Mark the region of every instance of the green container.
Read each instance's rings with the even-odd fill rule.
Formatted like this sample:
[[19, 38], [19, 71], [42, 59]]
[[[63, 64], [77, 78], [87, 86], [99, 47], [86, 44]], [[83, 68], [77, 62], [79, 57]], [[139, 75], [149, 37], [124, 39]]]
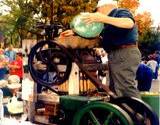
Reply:
[[94, 97], [78, 96], [73, 96], [67, 95], [65, 96], [61, 96], [60, 99], [60, 106], [63, 111], [64, 111], [65, 117], [65, 125], [71, 125], [72, 122], [75, 114], [77, 110], [78, 110], [85, 105], [89, 103], [95, 101], [99, 101], [103, 99], [100, 97]]
[[160, 119], [160, 103], [159, 105], [160, 101], [159, 103], [160, 99], [160, 93], [154, 93], [148, 92], [145, 92], [141, 93], [142, 100], [151, 106], [154, 111], [156, 112]]
[[99, 36], [99, 35], [102, 31], [104, 27], [104, 24], [103, 23], [95, 22], [88, 24], [85, 23], [83, 19], [83, 16], [88, 14], [90, 13], [85, 12], [84, 13], [80, 13], [80, 14], [74, 17], [70, 24], [70, 28], [76, 33], [80, 36], [86, 38], [93, 38]]
[[100, 97], [93, 97], [79, 96], [73, 96], [67, 95], [65, 96], [61, 96], [60, 99], [60, 104], [63, 109], [71, 111], [75, 111], [82, 107], [84, 105], [89, 103], [90, 102], [95, 101], [99, 101], [103, 99]]

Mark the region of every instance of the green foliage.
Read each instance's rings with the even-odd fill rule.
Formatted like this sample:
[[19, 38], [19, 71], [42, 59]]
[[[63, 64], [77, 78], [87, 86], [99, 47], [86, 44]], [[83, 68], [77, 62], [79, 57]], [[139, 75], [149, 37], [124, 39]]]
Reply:
[[46, 21], [44, 21], [45, 23], [49, 21], [50, 22], [52, 23], [52, 21], [57, 21], [66, 27], [70, 26], [69, 25], [69, 21], [70, 23], [73, 17], [74, 16], [81, 12], [93, 12], [95, 10], [95, 6], [96, 6], [98, 0], [54, 0], [54, 2], [51, 0], [33, 0], [33, 4], [34, 3], [40, 4], [38, 5], [41, 6], [41, 10], [42, 18]]
[[7, 42], [11, 42], [13, 45], [15, 43], [19, 44], [16, 42], [22, 41], [23, 38], [27, 38], [28, 30], [29, 30], [31, 26], [35, 25], [36, 20], [37, 19], [32, 17], [37, 13], [39, 8], [34, 5], [33, 4], [30, 0], [3, 0], [2, 2], [1, 0], [1, 5], [9, 6], [10, 10], [9, 14], [5, 15], [0, 17], [0, 20], [3, 20], [3, 22], [6, 22], [2, 24], [4, 28], [0, 27], [0, 30], [7, 36], [5, 37], [9, 37]]
[[[51, 24], [53, 21], [57, 21], [60, 23], [65, 27], [69, 27], [69, 24], [73, 17], [74, 16], [81, 12], [93, 12], [97, 3], [98, 0], [2, 0], [4, 1], [0, 1], [0, 5], [4, 5], [9, 7], [10, 9], [9, 14], [0, 16], [0, 23], [2, 19], [2, 21], [5, 23], [1, 23], [0, 27], [0, 31], [2, 31], [8, 39], [7, 38], [8, 42], [16, 43], [20, 40], [21, 42], [23, 38], [33, 37], [27, 34], [33, 29], [32, 27], [36, 25], [37, 22], [41, 22], [46, 23], [50, 22]], [[35, 28], [34, 31], [35, 33]]]
[[154, 29], [155, 30], [150, 30], [152, 29], [145, 31], [139, 38], [139, 46], [143, 54], [144, 55], [148, 55], [146, 54], [152, 53], [157, 50], [159, 50], [159, 47], [157, 46], [160, 46], [160, 33], [159, 31]]
[[89, 0], [65, 0], [59, 1], [61, 0], [55, 0], [54, 5], [55, 6], [54, 11], [56, 14], [56, 19], [60, 22], [65, 26], [68, 27], [73, 17], [81, 12], [92, 12], [94, 11], [98, 0], [91, 0], [93, 1]]
[[145, 31], [139, 38], [139, 42], [142, 43], [150, 45], [155, 44], [153, 43], [159, 41], [160, 35], [160, 33], [158, 31], [154, 30], [150, 30], [152, 29]]

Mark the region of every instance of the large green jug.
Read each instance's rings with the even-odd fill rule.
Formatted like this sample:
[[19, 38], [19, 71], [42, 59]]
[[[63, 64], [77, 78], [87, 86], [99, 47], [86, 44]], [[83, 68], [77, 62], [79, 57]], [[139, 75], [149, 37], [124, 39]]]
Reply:
[[103, 23], [94, 22], [89, 24], [86, 24], [83, 20], [82, 18], [84, 14], [90, 14], [88, 13], [80, 13], [80, 14], [74, 17], [70, 24], [70, 28], [76, 33], [80, 36], [86, 38], [93, 38], [97, 36], [102, 32], [104, 25]]

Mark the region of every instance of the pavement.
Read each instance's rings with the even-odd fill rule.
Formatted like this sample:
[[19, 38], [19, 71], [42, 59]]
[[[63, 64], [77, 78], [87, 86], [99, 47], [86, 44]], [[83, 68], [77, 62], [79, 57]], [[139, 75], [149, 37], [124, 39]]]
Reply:
[[160, 68], [159, 71], [158, 79], [154, 79], [153, 78], [151, 87], [150, 92], [159, 92], [160, 94]]
[[151, 92], [159, 92], [160, 94], [160, 76], [159, 79], [155, 80], [152, 81], [152, 85], [150, 91]]

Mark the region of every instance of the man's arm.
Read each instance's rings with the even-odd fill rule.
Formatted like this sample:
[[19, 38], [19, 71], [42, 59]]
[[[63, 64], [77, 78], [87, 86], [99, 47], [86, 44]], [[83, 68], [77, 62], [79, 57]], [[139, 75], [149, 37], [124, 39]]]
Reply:
[[98, 12], [94, 13], [92, 13], [88, 14], [83, 17], [84, 21], [88, 24], [89, 23], [95, 22], [99, 22], [108, 24], [121, 28], [131, 29], [134, 25], [134, 21], [130, 18], [124, 17], [111, 17]]

